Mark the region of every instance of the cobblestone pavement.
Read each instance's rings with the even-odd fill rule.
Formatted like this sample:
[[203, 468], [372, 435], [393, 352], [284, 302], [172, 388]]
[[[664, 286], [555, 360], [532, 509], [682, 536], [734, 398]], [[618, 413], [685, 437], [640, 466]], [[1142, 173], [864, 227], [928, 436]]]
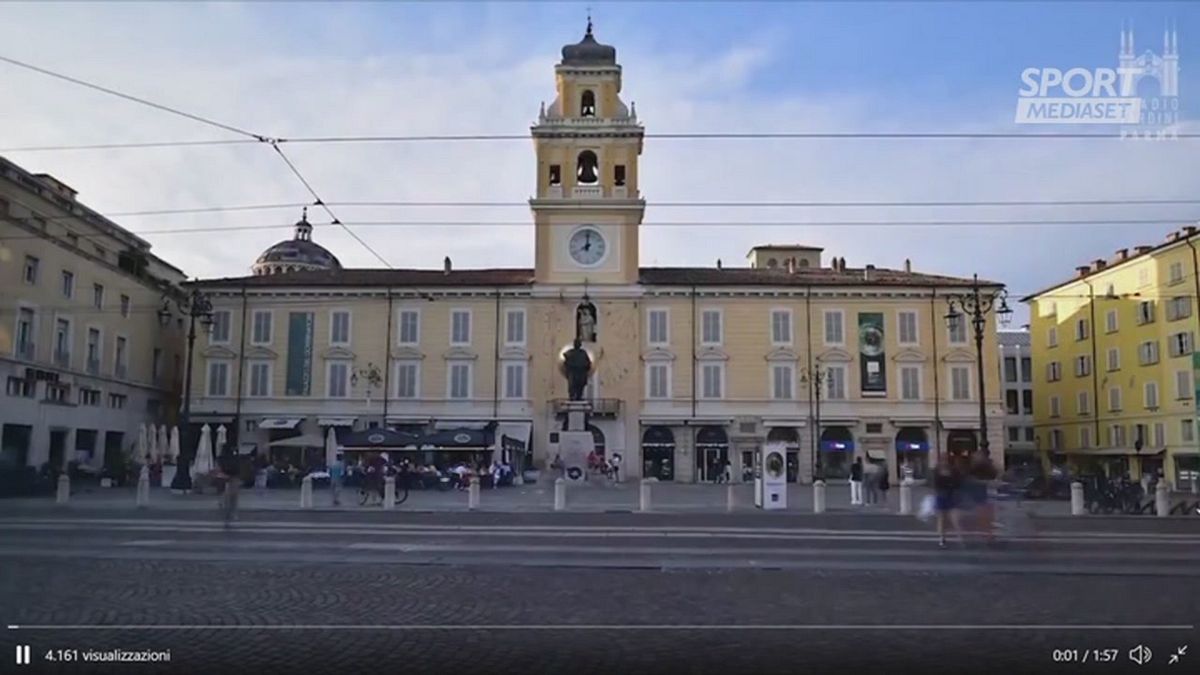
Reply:
[[[1072, 667], [1054, 667], [1052, 649], [1119, 648], [1121, 660], [1097, 671], [1130, 672], [1127, 650], [1143, 642], [1161, 659], [1195, 632], [1171, 627], [1194, 622], [1200, 580], [1118, 579], [1082, 576], [905, 574], [839, 571], [532, 569], [493, 567], [417, 567], [380, 565], [138, 560], [60, 560], [48, 566], [43, 559], [15, 557], [0, 567], [0, 592], [7, 624], [103, 626], [89, 630], [24, 628], [5, 631], [3, 653], [10, 659], [16, 644], [30, 644], [37, 663], [18, 672], [360, 672], [640, 673], [645, 672], [733, 673], [876, 672], [914, 668], [922, 672], [1066, 672]], [[108, 671], [78, 664], [49, 667], [40, 658], [56, 649], [170, 650], [171, 665], [129, 664]], [[1063, 624], [1108, 625], [1104, 630], [1062, 629]], [[129, 624], [164, 628], [109, 628]], [[1002, 628], [964, 628], [969, 623]], [[1136, 625], [1159, 628], [1112, 628]]]

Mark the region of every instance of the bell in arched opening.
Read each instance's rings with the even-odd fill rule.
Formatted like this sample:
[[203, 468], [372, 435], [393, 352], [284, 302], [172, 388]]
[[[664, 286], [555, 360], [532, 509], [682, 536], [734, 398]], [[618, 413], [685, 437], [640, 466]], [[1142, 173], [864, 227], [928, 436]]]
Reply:
[[581, 117], [596, 117], [596, 105], [594, 92], [590, 90], [586, 90], [582, 93], [581, 100], [580, 113]]
[[578, 159], [576, 176], [579, 184], [591, 185], [598, 182], [598, 160], [596, 154], [588, 149], [579, 154]]

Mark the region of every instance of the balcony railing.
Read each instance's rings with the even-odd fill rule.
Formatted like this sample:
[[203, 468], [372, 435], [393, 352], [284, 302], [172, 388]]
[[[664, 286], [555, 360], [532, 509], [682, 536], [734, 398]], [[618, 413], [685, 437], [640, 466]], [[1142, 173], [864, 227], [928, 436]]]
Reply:
[[598, 185], [574, 186], [572, 193], [573, 197], [577, 199], [582, 198], [599, 198], [604, 196], [603, 186]]
[[[613, 398], [602, 398], [589, 400], [592, 406], [591, 414], [595, 416], [615, 417], [620, 414], [622, 407], [622, 400]], [[563, 414], [567, 412], [569, 406], [572, 402], [567, 399], [554, 399], [552, 403], [554, 414]]]
[[63, 368], [70, 368], [71, 356], [69, 351], [55, 350], [53, 360], [56, 365]]
[[100, 368], [100, 364], [98, 359], [93, 358], [87, 360], [86, 367], [86, 372], [92, 375], [98, 375]]

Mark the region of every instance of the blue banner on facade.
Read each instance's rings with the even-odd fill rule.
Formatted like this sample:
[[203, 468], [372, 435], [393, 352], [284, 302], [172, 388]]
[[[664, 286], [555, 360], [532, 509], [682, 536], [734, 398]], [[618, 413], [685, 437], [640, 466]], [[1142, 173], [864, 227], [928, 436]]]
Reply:
[[288, 327], [288, 344], [286, 376], [286, 396], [309, 396], [311, 392], [312, 376], [313, 336], [314, 314], [307, 312], [289, 312]]

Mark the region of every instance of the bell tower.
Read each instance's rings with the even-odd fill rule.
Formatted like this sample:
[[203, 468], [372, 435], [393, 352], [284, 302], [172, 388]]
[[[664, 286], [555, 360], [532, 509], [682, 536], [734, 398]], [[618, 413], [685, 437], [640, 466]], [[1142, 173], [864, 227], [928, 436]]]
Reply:
[[644, 214], [645, 203], [638, 189], [638, 160], [643, 144], [643, 131], [634, 111], [620, 100], [622, 68], [616, 62], [616, 48], [597, 42], [590, 18], [582, 41], [562, 47], [562, 61], [556, 65], [556, 99], [547, 107], [543, 102], [536, 125], [531, 127], [537, 158], [536, 196], [530, 200], [536, 231], [535, 282], [551, 284], [632, 284], [638, 281], [638, 229]]

